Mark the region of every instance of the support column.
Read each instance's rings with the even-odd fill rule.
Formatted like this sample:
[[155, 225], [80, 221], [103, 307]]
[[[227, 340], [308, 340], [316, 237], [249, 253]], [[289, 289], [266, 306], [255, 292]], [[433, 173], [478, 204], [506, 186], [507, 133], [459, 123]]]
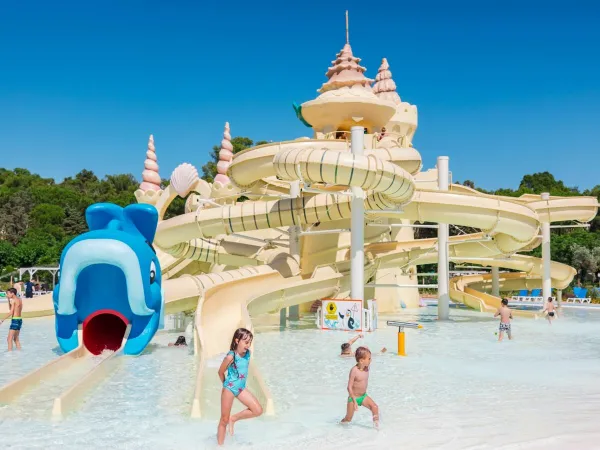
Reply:
[[562, 307], [562, 291], [561, 289], [557, 289], [557, 294], [556, 299], [557, 303], [557, 307], [560, 308]]
[[[351, 191], [353, 195], [351, 203], [351, 295], [352, 299], [359, 299], [364, 301], [364, 203], [364, 192], [362, 188], [358, 187], [351, 187]], [[351, 129], [351, 150], [352, 154], [362, 156], [364, 153], [364, 127], [360, 126], [353, 126]]]
[[[543, 269], [542, 290], [543, 302], [544, 304], [551, 295], [551, 267], [550, 226], [550, 221], [546, 222], [542, 222], [542, 259]], [[549, 200], [550, 194], [548, 193], [541, 193], [541, 200]]]
[[287, 319], [287, 307], [286, 309], [285, 307], [280, 309], [280, 327], [286, 327]]
[[[439, 223], [438, 234], [438, 319], [443, 320], [449, 319], [449, 264], [448, 255], [449, 249], [448, 245], [449, 231], [449, 224]], [[438, 187], [440, 191], [449, 191], [449, 158], [446, 156], [441, 156], [437, 158], [438, 181]]]
[[[301, 231], [300, 226], [294, 225], [288, 228], [289, 235], [290, 251], [291, 256], [300, 264], [300, 249], [299, 234]], [[293, 199], [300, 197], [300, 180], [290, 182], [290, 197]], [[295, 321], [299, 320], [299, 305], [294, 305], [289, 307], [289, 319]]]
[[498, 267], [492, 267], [491, 271], [492, 277], [492, 295], [498, 297], [500, 297], [499, 269]]

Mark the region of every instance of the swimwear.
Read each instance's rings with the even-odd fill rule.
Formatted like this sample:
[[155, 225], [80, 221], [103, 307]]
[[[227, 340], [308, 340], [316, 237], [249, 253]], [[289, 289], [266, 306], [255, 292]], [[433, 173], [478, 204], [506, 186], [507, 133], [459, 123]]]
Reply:
[[505, 332], [510, 332], [511, 330], [511, 324], [509, 323], [500, 323], [499, 327], [499, 331], [502, 332], [507, 331]]
[[242, 358], [233, 351], [228, 352], [228, 355], [232, 355], [234, 359], [231, 363], [228, 368], [223, 387], [231, 391], [236, 397], [245, 389], [248, 373], [250, 357], [250, 349], [246, 353]]
[[[364, 401], [367, 396], [367, 395], [366, 391], [362, 396], [356, 398], [356, 403], [357, 401], [358, 406], [362, 406], [363, 401]], [[348, 403], [350, 403], [353, 401], [352, 398], [353, 397], [348, 397]]]
[[20, 317], [13, 317], [11, 321], [10, 328], [10, 330], [14, 330], [18, 331], [21, 330], [22, 324], [22, 318]]
[[550, 317], [554, 317], [555, 313], [553, 312], [548, 312], [548, 314]]

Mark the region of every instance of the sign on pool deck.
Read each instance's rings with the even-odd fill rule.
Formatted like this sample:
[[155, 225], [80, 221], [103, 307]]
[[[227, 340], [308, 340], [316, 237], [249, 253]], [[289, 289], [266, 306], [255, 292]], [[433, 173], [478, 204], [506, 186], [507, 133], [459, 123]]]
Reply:
[[342, 300], [338, 299], [323, 299], [321, 315], [322, 319], [321, 328], [329, 330], [363, 331], [363, 309], [361, 300], [356, 300], [346, 299]]

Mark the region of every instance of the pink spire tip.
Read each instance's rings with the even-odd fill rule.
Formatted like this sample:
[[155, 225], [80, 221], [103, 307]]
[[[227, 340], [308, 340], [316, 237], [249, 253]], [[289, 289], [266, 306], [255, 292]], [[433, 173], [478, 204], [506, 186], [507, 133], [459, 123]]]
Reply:
[[157, 163], [157, 158], [155, 148], [153, 135], [150, 135], [146, 155], [146, 159], [144, 163], [145, 170], [142, 173], [142, 179], [143, 181], [140, 185], [140, 189], [144, 191], [150, 190], [159, 191], [161, 180], [159, 173], [159, 167]]
[[221, 148], [219, 154], [219, 161], [217, 164], [217, 171], [218, 173], [215, 178], [215, 182], [219, 182], [224, 185], [228, 184], [230, 181], [229, 177], [226, 175], [228, 169], [231, 164], [233, 156], [233, 147], [231, 141], [230, 129], [229, 122], [226, 122], [223, 134], [223, 138], [221, 142]]

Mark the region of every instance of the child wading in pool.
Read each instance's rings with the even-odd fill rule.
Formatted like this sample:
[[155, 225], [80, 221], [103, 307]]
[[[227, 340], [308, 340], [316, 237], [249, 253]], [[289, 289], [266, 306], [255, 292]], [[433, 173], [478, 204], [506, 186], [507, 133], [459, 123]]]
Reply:
[[[249, 349], [254, 335], [248, 330], [244, 328], [239, 328], [235, 332], [231, 342], [230, 349], [223, 361], [219, 369], [218, 373], [223, 385], [221, 397], [221, 416], [218, 428], [217, 440], [219, 445], [223, 444], [228, 426], [231, 436], [234, 432], [234, 424], [239, 420], [248, 419], [262, 415], [263, 410], [257, 399], [246, 388], [246, 384], [251, 353]], [[232, 416], [230, 414], [234, 399], [235, 397], [248, 408]]]
[[23, 305], [22, 300], [16, 295], [18, 291], [14, 288], [10, 288], [6, 291], [9, 304], [9, 312], [0, 322], [0, 326], [7, 318], [11, 317], [10, 327], [7, 338], [8, 351], [12, 351], [13, 347], [13, 341], [17, 350], [21, 350], [21, 347], [19, 337], [22, 324], [22, 317], [21, 317]]
[[352, 420], [354, 413], [358, 410], [359, 406], [363, 406], [371, 410], [375, 427], [378, 428], [379, 424], [379, 412], [377, 404], [367, 395], [367, 391], [369, 375], [369, 366], [371, 362], [371, 353], [369, 349], [362, 346], [356, 349], [355, 356], [357, 363], [350, 371], [348, 384], [347, 388], [349, 395], [347, 402], [347, 409], [346, 416], [342, 419], [342, 423], [348, 423]]
[[512, 311], [508, 307], [508, 299], [502, 299], [502, 305], [497, 311], [494, 316], [495, 317], [500, 316], [500, 320], [498, 337], [498, 341], [502, 341], [504, 332], [506, 332], [510, 341], [512, 339], [511, 328]]
[[[340, 356], [346, 357], [350, 357], [354, 356], [354, 354], [351, 347], [359, 338], [364, 338], [364, 334], [359, 334], [348, 341], [348, 342], [341, 344], [341, 352]], [[388, 351], [387, 350], [384, 346], [380, 351], [380, 355]]]
[[555, 306], [552, 301], [552, 297], [548, 297], [548, 300], [543, 311], [543, 313], [547, 313], [547, 318], [550, 325], [552, 324], [552, 320], [556, 317], [558, 317], [558, 312], [555, 307]]

